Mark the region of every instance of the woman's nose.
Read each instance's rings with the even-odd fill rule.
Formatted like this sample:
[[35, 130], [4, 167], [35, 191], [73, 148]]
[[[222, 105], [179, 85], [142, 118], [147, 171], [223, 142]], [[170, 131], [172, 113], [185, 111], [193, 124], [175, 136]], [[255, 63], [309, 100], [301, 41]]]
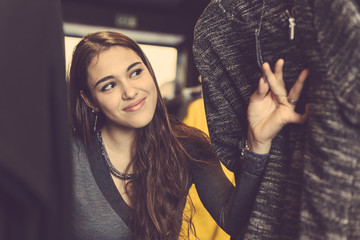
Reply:
[[129, 83], [124, 83], [123, 85], [123, 89], [122, 98], [123, 100], [127, 100], [135, 98], [138, 93], [138, 89], [135, 87], [131, 85], [133, 84]]

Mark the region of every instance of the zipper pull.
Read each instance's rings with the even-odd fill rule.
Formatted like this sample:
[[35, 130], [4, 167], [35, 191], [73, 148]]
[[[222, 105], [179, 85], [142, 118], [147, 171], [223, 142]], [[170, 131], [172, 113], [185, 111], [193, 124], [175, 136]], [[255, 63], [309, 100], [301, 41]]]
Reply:
[[289, 11], [287, 9], [286, 12], [289, 17], [288, 22], [289, 20], [289, 24], [290, 34], [289, 32], [290, 37], [289, 35], [290, 40], [294, 40], [295, 34], [294, 36], [295, 32], [295, 27], [296, 23], [295, 22], [295, 18], [292, 16], [291, 15]]

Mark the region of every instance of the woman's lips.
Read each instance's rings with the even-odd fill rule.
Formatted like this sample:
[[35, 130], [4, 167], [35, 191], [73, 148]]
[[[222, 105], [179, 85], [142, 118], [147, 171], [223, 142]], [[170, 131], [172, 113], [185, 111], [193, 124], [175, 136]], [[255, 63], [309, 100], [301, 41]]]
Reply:
[[145, 98], [141, 98], [143, 99], [140, 99], [135, 102], [130, 104], [123, 109], [124, 111], [129, 112], [133, 112], [137, 111], [143, 107], [145, 103]]

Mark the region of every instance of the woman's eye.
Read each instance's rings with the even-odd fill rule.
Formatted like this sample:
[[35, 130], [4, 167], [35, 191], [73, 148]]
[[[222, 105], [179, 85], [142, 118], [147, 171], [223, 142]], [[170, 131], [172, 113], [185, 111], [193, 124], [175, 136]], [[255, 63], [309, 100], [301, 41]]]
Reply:
[[140, 69], [138, 69], [134, 71], [130, 76], [130, 78], [133, 78], [139, 75], [140, 75], [140, 73], [144, 70]]
[[103, 86], [101, 90], [103, 91], [107, 91], [113, 89], [111, 88], [115, 87], [115, 83], [110, 83], [106, 84], [105, 86]]

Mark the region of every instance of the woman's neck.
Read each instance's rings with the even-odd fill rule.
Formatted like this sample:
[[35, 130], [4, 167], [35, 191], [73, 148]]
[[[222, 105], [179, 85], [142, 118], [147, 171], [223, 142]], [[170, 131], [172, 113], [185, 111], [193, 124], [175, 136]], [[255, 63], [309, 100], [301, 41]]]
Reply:
[[134, 142], [135, 134], [136, 129], [122, 128], [116, 127], [108, 125], [104, 125], [101, 130], [103, 140], [108, 153], [112, 153], [119, 156], [122, 155], [123, 159], [128, 159], [128, 161], [130, 161], [131, 155], [131, 150]]
[[[112, 165], [120, 172], [129, 174], [133, 173], [131, 162], [132, 156], [131, 152], [134, 141], [135, 133], [136, 129], [130, 129], [114, 128], [104, 125], [101, 129], [101, 133], [103, 141], [107, 154]], [[128, 180], [119, 179], [113, 175], [111, 175], [115, 185], [122, 197], [125, 202], [131, 207], [132, 205], [131, 200], [129, 196], [131, 193], [131, 187], [127, 187]]]

